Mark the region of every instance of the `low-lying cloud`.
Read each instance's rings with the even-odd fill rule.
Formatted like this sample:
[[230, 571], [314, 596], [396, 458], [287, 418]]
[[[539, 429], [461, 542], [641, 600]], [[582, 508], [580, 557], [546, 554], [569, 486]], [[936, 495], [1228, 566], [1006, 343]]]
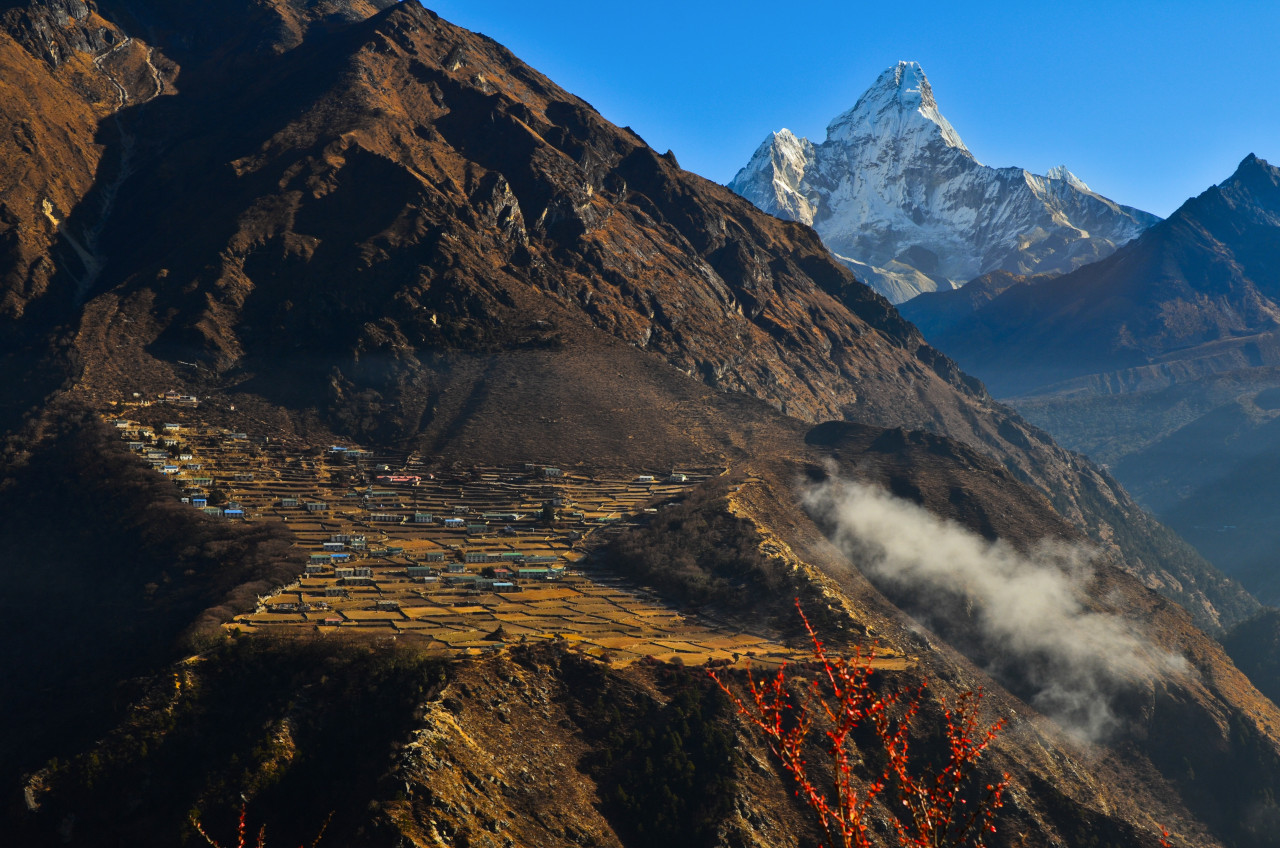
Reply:
[[1187, 667], [1186, 661], [1155, 646], [1129, 622], [1115, 615], [1093, 610], [1086, 605], [1084, 588], [1091, 576], [1089, 548], [1047, 539], [1026, 555], [1001, 541], [991, 542], [920, 507], [867, 484], [832, 480], [805, 491], [806, 507], [829, 527], [834, 541], [878, 585], [911, 593], [913, 613], [941, 632], [972, 634], [982, 643], [976, 652], [989, 670], [1074, 734], [1092, 741], [1103, 739], [1121, 724], [1114, 704], [1132, 685], [1161, 673], [1180, 672]]

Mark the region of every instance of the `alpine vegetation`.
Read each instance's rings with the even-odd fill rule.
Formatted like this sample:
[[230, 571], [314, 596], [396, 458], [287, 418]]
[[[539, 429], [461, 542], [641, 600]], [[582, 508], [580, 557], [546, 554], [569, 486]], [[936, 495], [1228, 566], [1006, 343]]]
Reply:
[[870, 485], [832, 479], [804, 491], [804, 504], [826, 527], [834, 542], [874, 583], [889, 593], [911, 595], [911, 611], [929, 626], [945, 633], [1004, 683], [1075, 736], [1091, 742], [1103, 740], [1123, 722], [1121, 704], [1126, 692], [1161, 675], [1187, 673], [1187, 661], [1154, 645], [1130, 622], [1090, 602], [1085, 589], [1092, 576], [1089, 548], [1047, 539], [1025, 554], [1004, 541], [988, 541], [965, 528]]

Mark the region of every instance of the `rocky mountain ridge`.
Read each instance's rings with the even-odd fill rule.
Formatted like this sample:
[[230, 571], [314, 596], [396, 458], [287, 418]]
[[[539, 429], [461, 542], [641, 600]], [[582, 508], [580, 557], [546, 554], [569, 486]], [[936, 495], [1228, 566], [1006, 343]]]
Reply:
[[[1194, 198], [1123, 251], [1096, 265], [1065, 277], [1009, 287], [935, 340], [981, 374], [998, 395], [1008, 396], [1131, 368], [1135, 377], [1150, 371], [1147, 385], [1168, 384], [1175, 360], [1183, 375], [1207, 374], [1233, 367], [1274, 364], [1266, 338], [1280, 322], [1274, 271], [1280, 195], [1276, 168], [1250, 154], [1229, 179]], [[908, 313], [931, 321], [932, 303], [945, 303], [954, 298], [937, 296], [906, 308]], [[1020, 360], [1018, 368], [1001, 368], [997, 360], [1012, 353]]]
[[997, 270], [1020, 274], [1065, 272], [1101, 258], [1142, 232], [1159, 218], [1105, 199], [1061, 166], [1040, 177], [1020, 168], [990, 168], [977, 161], [939, 110], [924, 71], [915, 62], [902, 62], [884, 72], [851, 109], [831, 121], [824, 141], [817, 145], [784, 129], [769, 136], [728, 186], [771, 214], [812, 225], [832, 252], [891, 301], [899, 304], [924, 291], [953, 289], [980, 275]]
[[1280, 170], [1250, 154], [1231, 177], [1187, 202], [1172, 216], [1108, 259], [1059, 279], [1009, 280], [989, 299], [961, 301], [949, 293], [924, 296], [903, 308], [936, 342], [1003, 396], [1018, 396], [1014, 403], [1068, 444], [1108, 463], [1130, 489], [1219, 563], [1271, 600], [1277, 599], [1269, 514], [1280, 497], [1262, 470], [1273, 467], [1276, 455], [1274, 396], [1280, 385], [1277, 337], [1280, 303], [1275, 274], [1280, 254]]

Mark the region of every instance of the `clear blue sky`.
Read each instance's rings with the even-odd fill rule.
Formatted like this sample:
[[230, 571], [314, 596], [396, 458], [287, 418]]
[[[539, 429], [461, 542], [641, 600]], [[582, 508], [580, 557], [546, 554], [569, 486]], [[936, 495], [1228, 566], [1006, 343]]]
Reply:
[[682, 166], [718, 182], [728, 182], [769, 132], [784, 126], [819, 143], [831, 118], [850, 107], [881, 71], [903, 58], [921, 62], [942, 111], [980, 162], [996, 166], [1020, 166], [1039, 173], [1063, 163], [1101, 194], [1164, 216], [1191, 196], [1228, 177], [1248, 152], [1280, 164], [1280, 2], [1036, 2], [861, 2], [723, 3], [530, 0], [423, 0], [424, 4], [456, 24], [486, 34], [620, 125], [630, 125], [657, 151], [674, 150]]

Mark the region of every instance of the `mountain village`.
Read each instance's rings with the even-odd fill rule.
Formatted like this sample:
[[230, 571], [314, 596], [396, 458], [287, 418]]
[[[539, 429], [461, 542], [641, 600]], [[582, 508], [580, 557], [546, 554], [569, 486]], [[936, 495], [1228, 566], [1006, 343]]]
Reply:
[[[724, 469], [690, 469], [620, 478], [532, 463], [498, 467], [447, 468], [444, 461], [344, 445], [313, 446], [207, 425], [200, 419], [195, 398], [172, 392], [150, 401], [134, 401], [103, 413], [138, 461], [173, 480], [177, 498], [216, 521], [284, 521], [297, 540], [298, 579], [259, 600], [258, 607], [224, 625], [231, 632], [262, 635], [293, 629], [406, 637], [444, 655], [477, 654], [535, 640], [560, 640], [585, 653], [624, 665], [644, 656], [696, 665], [707, 663], [774, 666], [795, 656], [791, 649], [768, 639], [679, 613], [593, 559], [591, 552], [611, 530], [642, 523], [689, 488]], [[892, 668], [902, 660], [885, 656], [879, 664]]]

